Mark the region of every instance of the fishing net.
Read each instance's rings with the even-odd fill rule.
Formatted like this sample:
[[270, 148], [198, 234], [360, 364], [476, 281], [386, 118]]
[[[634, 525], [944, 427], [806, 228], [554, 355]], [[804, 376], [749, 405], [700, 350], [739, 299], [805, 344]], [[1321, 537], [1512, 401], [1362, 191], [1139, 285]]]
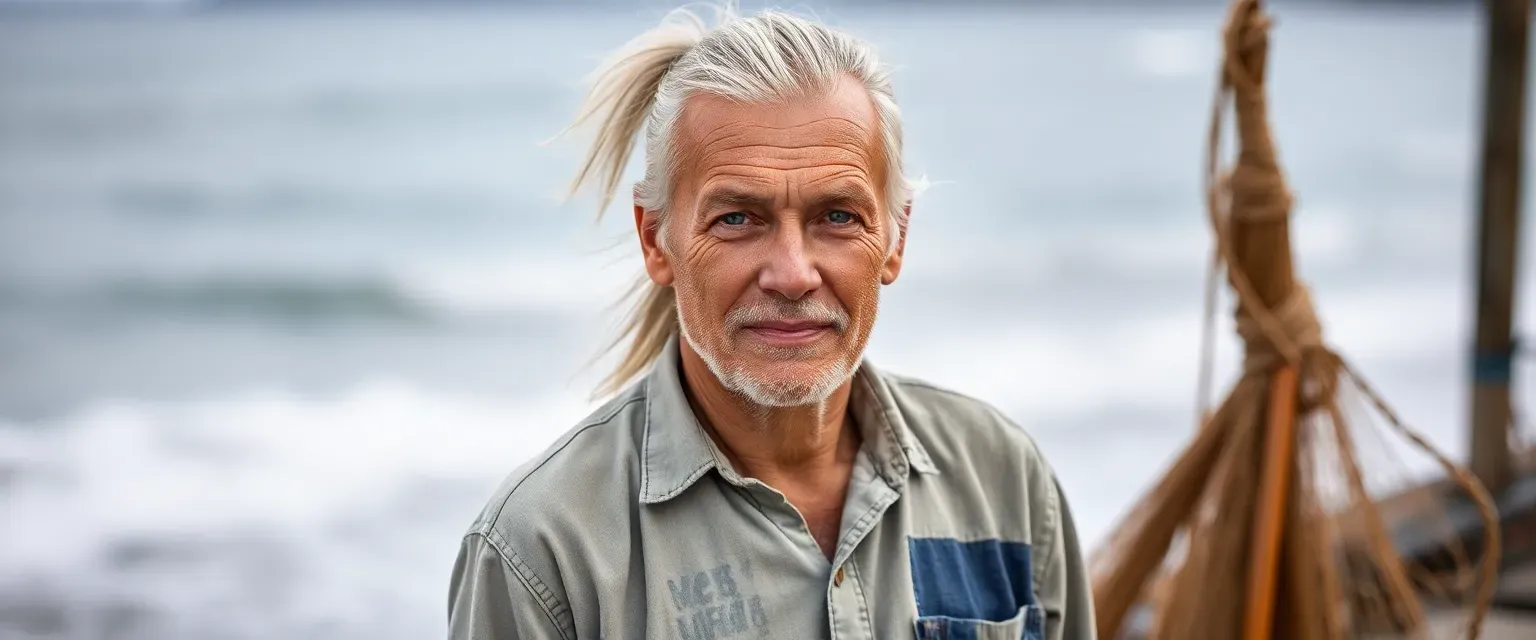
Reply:
[[[1293, 274], [1288, 221], [1292, 203], [1269, 130], [1264, 84], [1270, 22], [1256, 0], [1236, 0], [1224, 26], [1224, 54], [1207, 147], [1207, 205], [1216, 245], [1207, 290], [1207, 319], [1202, 388], [1209, 386], [1215, 287], [1223, 270], [1236, 298], [1235, 327], [1246, 348], [1242, 373], [1218, 408], [1203, 414], [1196, 436], [1157, 483], [1107, 538], [1093, 562], [1097, 623], [1101, 637], [1325, 639], [1426, 634], [1429, 607], [1463, 607], [1463, 631], [1475, 638], [1493, 592], [1499, 549], [1497, 522], [1492, 503], [1480, 483], [1403, 423], [1345, 359], [1327, 346], [1307, 290]], [[1385, 495], [1411, 480], [1402, 455], [1413, 449], [1440, 467], [1446, 480], [1416, 490]], [[1236, 158], [1225, 164], [1220, 157], [1229, 112], [1238, 142]], [[1457, 532], [1478, 531], [1470, 539]]]

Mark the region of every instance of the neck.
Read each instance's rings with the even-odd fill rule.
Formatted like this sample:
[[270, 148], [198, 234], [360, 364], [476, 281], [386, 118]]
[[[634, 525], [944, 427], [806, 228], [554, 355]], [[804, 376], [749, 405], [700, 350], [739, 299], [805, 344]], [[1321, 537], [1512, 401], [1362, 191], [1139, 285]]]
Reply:
[[706, 429], [742, 476], [755, 478], [782, 489], [784, 484], [818, 484], [823, 481], [847, 483], [846, 472], [860, 445], [858, 430], [848, 416], [851, 379], [840, 386], [824, 401], [812, 405], [788, 407], [764, 407], [724, 387], [686, 340], [681, 340], [681, 372], [689, 398]]

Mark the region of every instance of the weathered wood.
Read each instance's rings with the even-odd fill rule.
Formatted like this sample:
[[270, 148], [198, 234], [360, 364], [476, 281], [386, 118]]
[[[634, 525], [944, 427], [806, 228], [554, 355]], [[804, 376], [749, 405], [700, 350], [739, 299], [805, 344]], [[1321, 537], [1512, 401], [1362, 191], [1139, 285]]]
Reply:
[[1510, 422], [1510, 384], [1514, 344], [1511, 333], [1517, 261], [1528, 38], [1531, 0], [1487, 0], [1487, 48], [1482, 151], [1480, 176], [1476, 326], [1471, 399], [1470, 469], [1494, 495], [1511, 483], [1511, 462], [1507, 435]]
[[1279, 567], [1291, 482], [1296, 436], [1296, 416], [1298, 373], [1296, 366], [1287, 365], [1276, 371], [1270, 381], [1263, 458], [1257, 507], [1254, 514], [1253, 538], [1247, 574], [1247, 599], [1244, 615], [1244, 640], [1269, 640], [1274, 630], [1274, 610], [1278, 589]]

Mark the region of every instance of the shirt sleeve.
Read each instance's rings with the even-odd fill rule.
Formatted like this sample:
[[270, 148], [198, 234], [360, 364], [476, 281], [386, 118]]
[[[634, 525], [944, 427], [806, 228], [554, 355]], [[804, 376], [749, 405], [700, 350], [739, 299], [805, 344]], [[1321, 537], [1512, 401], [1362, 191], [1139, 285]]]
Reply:
[[1058, 482], [1052, 477], [1052, 483], [1058, 516], [1053, 534], [1050, 556], [1053, 565], [1045, 572], [1041, 592], [1037, 596], [1047, 612], [1047, 640], [1096, 640], [1096, 630], [1091, 589], [1079, 539], [1070, 509]]
[[454, 568], [449, 590], [448, 623], [450, 640], [571, 640], [559, 628], [542, 600], [535, 596], [529, 578], [518, 571], [484, 535], [473, 533], [464, 538]]

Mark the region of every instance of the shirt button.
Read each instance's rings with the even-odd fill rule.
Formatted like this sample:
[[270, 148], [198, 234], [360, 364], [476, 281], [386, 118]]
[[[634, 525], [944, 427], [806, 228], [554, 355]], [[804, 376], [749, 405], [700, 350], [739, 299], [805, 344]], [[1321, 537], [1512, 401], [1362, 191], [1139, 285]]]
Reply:
[[833, 578], [833, 587], [840, 587], [844, 579], [844, 571], [843, 567], [839, 567], [836, 571]]

